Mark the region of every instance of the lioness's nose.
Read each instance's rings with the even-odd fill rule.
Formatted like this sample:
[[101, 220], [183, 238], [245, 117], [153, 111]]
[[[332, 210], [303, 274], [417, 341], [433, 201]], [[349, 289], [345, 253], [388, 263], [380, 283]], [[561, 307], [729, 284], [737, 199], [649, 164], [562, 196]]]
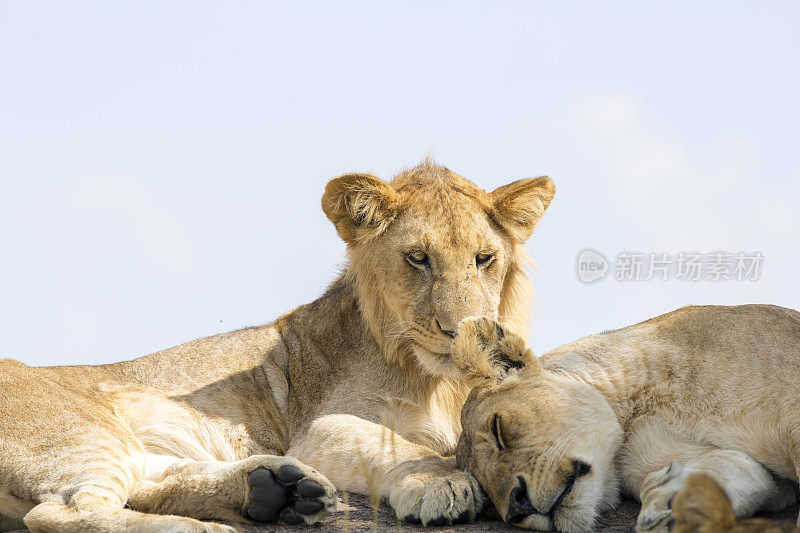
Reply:
[[454, 338], [455, 334], [455, 331], [451, 329], [445, 329], [441, 324], [438, 319], [435, 319], [435, 323], [438, 329], [443, 333], [448, 336], [452, 338]]
[[526, 482], [522, 476], [517, 476], [518, 484], [511, 490], [509, 498], [509, 508], [505, 520], [509, 523], [515, 524], [520, 522], [525, 518], [533, 514], [541, 514], [532, 504], [529, 498]]

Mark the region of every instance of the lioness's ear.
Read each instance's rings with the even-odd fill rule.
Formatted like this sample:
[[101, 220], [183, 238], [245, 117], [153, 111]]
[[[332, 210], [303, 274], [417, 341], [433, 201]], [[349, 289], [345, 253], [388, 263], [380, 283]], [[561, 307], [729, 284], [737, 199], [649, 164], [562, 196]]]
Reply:
[[338, 233], [345, 242], [350, 243], [366, 240], [373, 238], [383, 232], [396, 214], [397, 193], [390, 185], [373, 175], [353, 173], [340, 176], [329, 181], [326, 187], [321, 201], [323, 211], [335, 226]]
[[549, 178], [545, 176], [535, 178], [519, 180], [507, 185], [499, 187], [489, 195], [493, 205], [492, 217], [518, 241], [523, 242], [531, 235], [537, 223], [544, 214], [555, 194], [555, 187], [553, 181]]

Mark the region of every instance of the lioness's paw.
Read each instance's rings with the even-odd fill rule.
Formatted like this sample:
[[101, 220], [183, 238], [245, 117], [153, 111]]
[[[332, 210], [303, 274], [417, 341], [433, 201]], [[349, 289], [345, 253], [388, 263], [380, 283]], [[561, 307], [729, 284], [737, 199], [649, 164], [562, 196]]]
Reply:
[[326, 515], [336, 511], [337, 500], [335, 487], [322, 475], [306, 465], [291, 457], [264, 456], [262, 460], [255, 456], [246, 460], [252, 464], [247, 465], [249, 493], [244, 512], [248, 518], [261, 522], [281, 521], [291, 525], [314, 524]]
[[684, 486], [687, 474], [678, 463], [673, 463], [672, 465], [652, 473], [646, 477], [642, 487], [641, 496], [642, 507], [637, 520], [637, 531], [642, 532], [654, 533], [669, 532], [673, 521], [672, 502], [675, 496]]
[[398, 518], [407, 522], [420, 523], [426, 526], [442, 526], [473, 521], [483, 507], [485, 498], [477, 481], [468, 473], [454, 470], [440, 476], [426, 472], [411, 474], [403, 478], [390, 492], [389, 502], [394, 509]]

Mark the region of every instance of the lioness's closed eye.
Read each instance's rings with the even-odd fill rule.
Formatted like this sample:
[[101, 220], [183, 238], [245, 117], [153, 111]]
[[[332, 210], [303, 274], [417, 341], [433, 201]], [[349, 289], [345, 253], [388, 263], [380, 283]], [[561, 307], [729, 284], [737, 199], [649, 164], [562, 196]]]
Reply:
[[519, 338], [486, 319], [467, 319], [458, 327], [454, 358], [474, 386], [461, 412], [463, 431], [457, 447], [457, 464], [473, 473], [505, 521], [535, 530], [590, 531], [600, 513], [616, 505], [622, 492], [643, 501], [637, 531], [666, 532], [674, 525], [673, 501], [694, 473], [709, 475], [730, 494], [730, 523], [761, 510], [777, 510], [797, 500], [789, 479], [797, 480], [800, 467], [800, 412], [795, 403], [800, 394], [800, 313], [773, 305], [686, 307], [636, 325], [578, 340], [536, 359]]

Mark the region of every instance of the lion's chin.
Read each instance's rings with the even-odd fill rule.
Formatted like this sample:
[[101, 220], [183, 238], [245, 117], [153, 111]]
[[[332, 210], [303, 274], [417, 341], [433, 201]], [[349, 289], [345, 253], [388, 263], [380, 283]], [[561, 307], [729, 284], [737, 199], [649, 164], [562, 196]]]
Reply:
[[592, 531], [594, 527], [598, 514], [597, 510], [593, 507], [587, 506], [585, 507], [564, 507], [557, 510], [554, 514], [553, 523], [556, 531], [573, 533]]
[[514, 525], [521, 528], [539, 531], [552, 531], [554, 530], [548, 516], [544, 515], [531, 515]]
[[427, 373], [433, 376], [449, 379], [456, 379], [461, 375], [458, 369], [453, 362], [449, 353], [439, 353], [431, 350], [419, 343], [415, 341], [412, 344], [412, 351], [423, 370]]
[[537, 514], [531, 515], [514, 525], [521, 528], [537, 531], [554, 531], [570, 533], [576, 533], [592, 531], [598, 513], [593, 508], [589, 507], [587, 508], [565, 508], [557, 510], [551, 522], [550, 516]]

